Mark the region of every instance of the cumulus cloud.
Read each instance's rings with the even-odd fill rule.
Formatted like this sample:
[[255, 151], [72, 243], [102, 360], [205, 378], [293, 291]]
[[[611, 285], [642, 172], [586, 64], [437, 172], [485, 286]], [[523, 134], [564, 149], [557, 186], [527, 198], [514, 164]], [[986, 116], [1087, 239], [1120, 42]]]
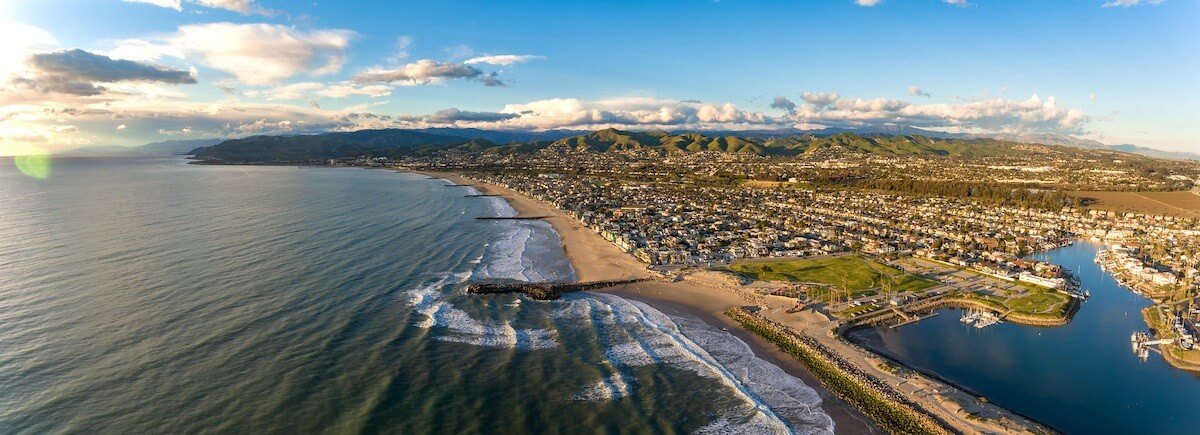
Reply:
[[841, 98], [838, 93], [810, 92], [806, 92], [801, 95], [802, 100], [818, 107], [824, 107], [829, 105]]
[[442, 83], [452, 79], [460, 79], [479, 80], [487, 86], [502, 86], [503, 82], [496, 78], [495, 74], [486, 74], [478, 68], [464, 63], [448, 62], [439, 62], [428, 59], [422, 59], [394, 69], [375, 68], [364, 71], [355, 76], [354, 80], [359, 83], [369, 83], [373, 82], [392, 83], [407, 86]]
[[797, 107], [796, 104], [784, 96], [776, 96], [770, 106], [772, 108], [783, 110], [789, 112], [793, 111]]
[[54, 93], [81, 96], [95, 96], [104, 92], [108, 89], [96, 83], [147, 82], [174, 84], [195, 84], [196, 80], [192, 72], [164, 68], [144, 63], [118, 59], [77, 49], [37, 54], [30, 57], [27, 64], [33, 76], [16, 79], [16, 83], [43, 93]]
[[545, 56], [531, 55], [523, 55], [503, 54], [501, 55], [489, 55], [476, 57], [465, 60], [463, 63], [468, 65], [475, 64], [487, 64], [503, 66], [510, 66], [518, 63], [522, 63], [539, 59], [545, 59]]
[[736, 129], [740, 126], [757, 126], [773, 124], [778, 120], [760, 113], [742, 110], [730, 103], [722, 104], [695, 103], [676, 100], [667, 100], [639, 97], [627, 97], [593, 101], [574, 99], [549, 99], [520, 104], [508, 104], [499, 112], [520, 115], [497, 126], [503, 128], [533, 129], [625, 127], [660, 128], [698, 128], [706, 126], [717, 126]]
[[915, 86], [908, 86], [908, 95], [913, 96], [920, 96], [930, 98], [931, 94], [923, 90], [919, 87]]
[[1135, 6], [1143, 4], [1152, 4], [1154, 5], [1162, 3], [1163, 0], [1115, 0], [1102, 4], [1103, 8], [1119, 7], [1128, 7]]
[[193, 59], [208, 67], [231, 74], [244, 84], [255, 85], [271, 84], [298, 74], [307, 73], [316, 76], [331, 74], [340, 70], [345, 61], [345, 51], [357, 34], [347, 30], [325, 30], [301, 31], [288, 26], [269, 24], [242, 24], [220, 22], [180, 26], [175, 33], [148, 40], [122, 40], [112, 53], [121, 57], [149, 60], [164, 56]]
[[938, 128], [968, 131], [1009, 132], [1040, 132], [1081, 133], [1085, 125], [1093, 119], [1081, 110], [1059, 107], [1054, 97], [1043, 99], [1035, 94], [1027, 100], [1011, 100], [1000, 98], [984, 99], [959, 103], [914, 104], [909, 102], [882, 98], [868, 99], [851, 99], [838, 97], [831, 100], [821, 100], [822, 106], [812, 102], [799, 106], [793, 118], [796, 122], [841, 127], [850, 127], [891, 123], [926, 128]]

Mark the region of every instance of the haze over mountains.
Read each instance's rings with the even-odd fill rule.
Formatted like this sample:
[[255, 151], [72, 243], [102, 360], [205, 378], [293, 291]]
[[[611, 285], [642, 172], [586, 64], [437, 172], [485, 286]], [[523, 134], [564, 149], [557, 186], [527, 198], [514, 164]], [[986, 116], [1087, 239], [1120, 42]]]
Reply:
[[191, 139], [187, 140], [174, 140], [155, 142], [133, 147], [115, 146], [87, 146], [67, 151], [61, 154], [73, 156], [135, 155], [176, 155], [191, 154], [196, 149], [215, 145], [224, 141], [224, 139]]

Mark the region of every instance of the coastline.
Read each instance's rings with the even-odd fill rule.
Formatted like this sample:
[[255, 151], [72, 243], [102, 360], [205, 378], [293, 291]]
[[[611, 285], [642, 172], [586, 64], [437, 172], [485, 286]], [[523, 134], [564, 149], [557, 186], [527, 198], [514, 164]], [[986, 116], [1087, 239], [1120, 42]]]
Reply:
[[[746, 305], [745, 301], [733, 293], [692, 282], [680, 282], [670, 283], [653, 280], [607, 288], [601, 292], [644, 303], [667, 314], [683, 314], [698, 318], [704, 322], [729, 332], [749, 345], [755, 355], [801, 380], [820, 395], [822, 401], [821, 408], [833, 419], [837, 433], [863, 434], [884, 433], [874, 422], [823, 386], [812, 373], [790, 356], [780, 351], [776, 345], [746, 330], [723, 312], [730, 307]], [[577, 281], [589, 281], [653, 277], [653, 273], [647, 270], [645, 265], [607, 241], [561, 210], [508, 188], [467, 178], [455, 173], [420, 171], [405, 171], [446, 179], [458, 184], [471, 184], [482, 194], [499, 196], [505, 200], [518, 212], [518, 216], [550, 216], [545, 220], [558, 232], [564, 251], [575, 270]]]
[[[811, 370], [765, 337], [754, 333], [726, 314], [727, 309], [752, 305], [762, 306], [765, 317], [804, 332], [889, 384], [905, 387], [906, 393], [926, 411], [948, 423], [955, 432], [972, 433], [1024, 432], [1029, 433], [1053, 432], [1046, 426], [993, 404], [981, 403], [970, 393], [932, 377], [915, 374], [900, 375], [886, 372], [879, 367], [890, 359], [839, 339], [832, 333], [832, 322], [820, 313], [787, 314], [795, 300], [781, 297], [754, 295], [698, 277], [689, 277], [683, 282], [648, 281], [608, 288], [600, 291], [645, 303], [666, 313], [684, 313], [726, 330], [748, 344], [755, 355], [779, 367], [818, 392], [823, 401], [822, 408], [834, 421], [838, 433], [886, 433], [876, 422], [825, 386]], [[480, 193], [504, 198], [521, 216], [542, 216], [558, 233], [564, 250], [580, 281], [628, 279], [655, 277], [654, 273], [647, 270], [646, 265], [607, 241], [562, 210], [509, 188], [468, 178], [456, 173], [402, 170], [474, 186]], [[939, 394], [927, 394], [931, 389]]]

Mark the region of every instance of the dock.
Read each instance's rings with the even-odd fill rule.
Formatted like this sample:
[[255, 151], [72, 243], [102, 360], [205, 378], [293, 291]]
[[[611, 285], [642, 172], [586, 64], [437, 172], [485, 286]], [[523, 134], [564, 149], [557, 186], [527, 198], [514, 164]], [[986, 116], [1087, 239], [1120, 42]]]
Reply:
[[642, 278], [638, 279], [598, 281], [575, 283], [485, 283], [469, 284], [466, 291], [470, 294], [494, 294], [521, 293], [535, 300], [554, 300], [560, 298], [562, 294], [574, 292], [587, 291], [627, 284], [647, 281], [651, 278]]
[[551, 216], [523, 216], [503, 217], [481, 216], [474, 219], [479, 220], [537, 220], [546, 219]]
[[938, 315], [940, 313], [936, 311], [924, 316], [918, 316], [910, 318], [900, 323], [890, 325], [890, 329], [896, 329], [900, 327], [915, 323]]

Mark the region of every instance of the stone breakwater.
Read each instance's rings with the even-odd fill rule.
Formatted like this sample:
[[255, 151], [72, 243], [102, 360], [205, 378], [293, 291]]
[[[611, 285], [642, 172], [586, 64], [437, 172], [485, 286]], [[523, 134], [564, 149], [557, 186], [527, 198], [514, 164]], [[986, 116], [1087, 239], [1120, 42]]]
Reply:
[[471, 294], [493, 294], [520, 293], [536, 300], [554, 300], [560, 298], [562, 294], [566, 293], [595, 290], [610, 287], [647, 281], [651, 278], [642, 278], [638, 279], [598, 281], [576, 283], [476, 283], [467, 285], [467, 292]]
[[786, 326], [765, 318], [742, 307], [733, 307], [725, 313], [748, 330], [776, 344], [780, 349], [794, 357], [806, 367], [832, 392], [842, 398], [876, 422], [879, 426], [892, 433], [923, 434], [943, 434], [955, 432], [949, 424], [926, 411], [886, 383], [860, 369], [814, 339], [798, 333]]

